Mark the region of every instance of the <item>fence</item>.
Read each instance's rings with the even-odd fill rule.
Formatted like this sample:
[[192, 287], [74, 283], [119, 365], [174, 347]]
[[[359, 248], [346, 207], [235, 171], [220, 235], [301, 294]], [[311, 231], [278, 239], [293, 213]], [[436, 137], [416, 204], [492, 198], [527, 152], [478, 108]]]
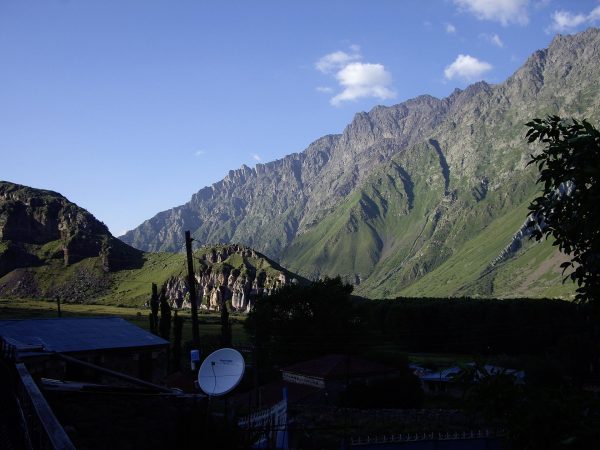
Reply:
[[20, 424], [22, 442], [27, 450], [75, 450], [75, 447], [51, 409], [28, 370], [25, 364], [17, 362], [16, 346], [12, 344], [7, 338], [0, 337], [0, 377], [5, 384], [5, 388], [0, 395], [14, 396], [14, 401], [3, 402], [5, 406], [9, 404], [14, 405], [13, 411], [4, 411], [5, 414], [15, 415], [16, 422]]
[[20, 417], [24, 423], [27, 435], [26, 439], [29, 448], [36, 450], [75, 450], [75, 447], [59, 422], [23, 363], [17, 363], [16, 366], [17, 375], [16, 380], [17, 384], [16, 391]]
[[350, 445], [355, 446], [378, 444], [401, 443], [406, 442], [429, 441], [463, 440], [493, 438], [500, 437], [500, 434], [486, 430], [472, 430], [460, 432], [416, 433], [397, 434], [378, 436], [355, 437], [351, 438]]

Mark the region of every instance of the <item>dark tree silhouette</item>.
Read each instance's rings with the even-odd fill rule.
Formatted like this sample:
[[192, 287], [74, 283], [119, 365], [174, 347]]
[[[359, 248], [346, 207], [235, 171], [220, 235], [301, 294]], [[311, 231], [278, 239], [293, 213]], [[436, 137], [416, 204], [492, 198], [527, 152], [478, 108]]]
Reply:
[[600, 132], [587, 121], [565, 120], [557, 116], [550, 116], [545, 119], [536, 119], [526, 124], [529, 128], [527, 135], [529, 142], [540, 141], [545, 145], [544, 151], [536, 155], [532, 155], [528, 164], [535, 164], [541, 173], [537, 183], [543, 184], [543, 193], [533, 201], [529, 207], [531, 211], [531, 225], [535, 227], [532, 236], [536, 241], [551, 235], [562, 252], [571, 256], [571, 261], [562, 264], [563, 270], [573, 269], [569, 277], [578, 284], [576, 299], [583, 302], [600, 302]]
[[150, 326], [150, 332], [154, 334], [158, 335], [158, 319], [159, 305], [159, 301], [157, 293], [157, 285], [154, 283], [152, 283], [152, 294], [149, 302], [150, 304], [151, 312], [149, 316]]
[[221, 309], [221, 331], [220, 342], [222, 347], [231, 347], [232, 343], [232, 334], [231, 325], [229, 319], [229, 314], [226, 300], [222, 300]]
[[172, 358], [173, 363], [172, 367], [175, 372], [181, 370], [182, 341], [183, 318], [178, 315], [177, 311], [175, 311], [173, 317], [173, 335]]
[[161, 314], [159, 322], [159, 333], [162, 338], [166, 340], [170, 340], [171, 320], [171, 309], [167, 302], [166, 293], [164, 289], [161, 292], [159, 299], [160, 301], [160, 310]]
[[353, 336], [355, 308], [350, 297], [352, 286], [344, 283], [338, 278], [326, 278], [308, 285], [286, 285], [275, 293], [257, 300], [245, 321], [244, 326], [255, 342], [270, 349], [275, 361], [283, 363], [300, 360], [322, 354], [344, 351], [352, 346], [351, 340]]

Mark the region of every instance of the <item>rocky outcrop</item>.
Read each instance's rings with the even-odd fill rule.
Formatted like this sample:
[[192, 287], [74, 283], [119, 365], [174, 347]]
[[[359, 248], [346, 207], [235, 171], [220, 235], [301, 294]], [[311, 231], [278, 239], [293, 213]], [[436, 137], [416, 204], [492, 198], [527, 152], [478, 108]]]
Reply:
[[[299, 277], [295, 276], [261, 254], [240, 244], [230, 245], [203, 248], [194, 254], [196, 289], [197, 296], [196, 303], [202, 309], [213, 311], [220, 311], [225, 302], [230, 311], [248, 312], [255, 301], [263, 296], [269, 295], [278, 288], [287, 284], [300, 282]], [[187, 278], [182, 275], [171, 277], [164, 285], [165, 292], [172, 306], [178, 308], [191, 308], [191, 302]]]
[[0, 277], [17, 268], [44, 264], [48, 260], [62, 260], [65, 267], [90, 257], [100, 257], [103, 269], [107, 272], [138, 265], [143, 253], [114, 238], [103, 223], [95, 219], [93, 215], [68, 200], [63, 196], [55, 192], [36, 189], [0, 180]]
[[[533, 214], [530, 214], [524, 222], [519, 228], [505, 248], [501, 251], [499, 255], [494, 258], [488, 268], [492, 268], [498, 264], [514, 256], [519, 249], [523, 248], [526, 238], [529, 239], [536, 228], [543, 232], [546, 230], [547, 226], [543, 220], [537, 220]], [[554, 197], [558, 202], [562, 196], [570, 196], [575, 188], [573, 181], [569, 180], [569, 181], [561, 183], [558, 188], [554, 190]]]
[[530, 222], [532, 218], [528, 217], [522, 225], [513, 236], [510, 241], [506, 246], [489, 264], [488, 269], [494, 268], [498, 264], [514, 256], [524, 246], [525, 242], [531, 235], [533, 230]]

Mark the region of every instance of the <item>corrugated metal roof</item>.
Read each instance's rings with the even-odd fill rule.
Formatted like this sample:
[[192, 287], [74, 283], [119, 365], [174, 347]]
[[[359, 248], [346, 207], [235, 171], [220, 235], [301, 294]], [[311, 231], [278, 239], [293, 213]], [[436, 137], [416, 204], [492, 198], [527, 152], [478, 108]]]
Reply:
[[45, 319], [0, 320], [0, 336], [10, 339], [12, 345], [16, 346], [18, 351], [33, 347], [43, 347], [45, 351], [66, 352], [74, 352], [107, 349], [168, 345], [167, 341], [144, 330], [132, 324], [121, 318], [113, 317], [99, 317], [95, 318], [67, 318]]

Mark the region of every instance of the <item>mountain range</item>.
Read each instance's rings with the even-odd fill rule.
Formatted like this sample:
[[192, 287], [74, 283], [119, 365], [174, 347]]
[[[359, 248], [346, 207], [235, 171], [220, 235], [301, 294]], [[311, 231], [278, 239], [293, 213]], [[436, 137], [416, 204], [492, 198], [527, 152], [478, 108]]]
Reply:
[[[106, 226], [87, 211], [56, 192], [0, 181], [0, 298], [21, 299], [25, 298], [48, 299], [60, 298], [62, 302], [114, 304], [124, 306], [141, 306], [149, 299], [152, 283], [159, 285], [164, 291], [174, 307], [190, 307], [186, 278], [187, 266], [185, 255], [176, 253], [147, 253], [136, 249], [113, 237]], [[241, 245], [203, 246], [193, 252], [198, 299], [204, 309], [218, 310], [225, 300], [233, 310], [247, 311], [255, 299], [284, 284], [305, 281], [300, 277], [286, 270], [256, 251]]]
[[311, 143], [306, 150], [269, 163], [233, 170], [222, 180], [195, 193], [187, 204], [161, 212], [119, 238], [143, 251], [182, 251], [184, 230], [189, 229], [200, 244], [241, 243], [256, 249], [293, 271], [309, 278], [339, 275], [356, 286], [356, 293], [373, 298], [412, 295], [456, 296], [467, 295], [498, 296], [571, 296], [574, 288], [561, 284], [559, 265], [565, 258], [550, 243], [532, 244], [524, 227], [529, 203], [539, 191], [535, 168], [526, 166], [531, 154], [541, 148], [525, 144], [526, 121], [552, 114], [568, 117], [583, 117], [597, 123], [600, 109], [600, 30], [593, 28], [573, 36], [556, 35], [547, 49], [536, 51], [507, 81], [494, 85], [481, 81], [442, 99], [424, 95], [390, 107], [378, 106], [367, 112], [358, 113], [341, 134], [324, 136]]

